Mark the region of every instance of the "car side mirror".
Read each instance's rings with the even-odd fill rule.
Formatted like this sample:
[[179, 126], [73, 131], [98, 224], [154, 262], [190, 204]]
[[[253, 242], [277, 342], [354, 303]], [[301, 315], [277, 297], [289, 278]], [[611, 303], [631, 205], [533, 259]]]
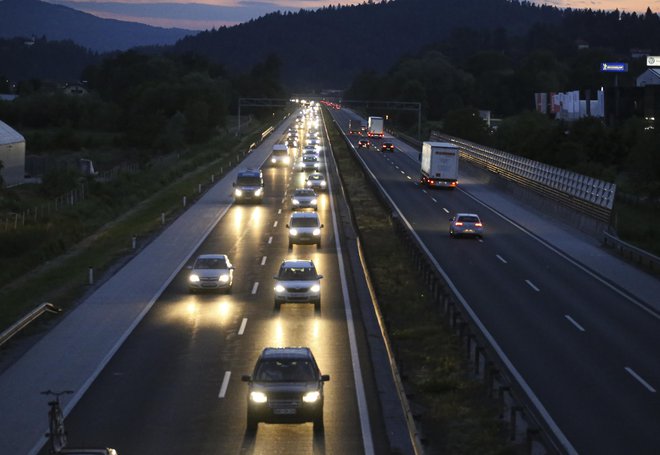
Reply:
[[324, 224], [322, 224], [321, 223], [320, 228], [324, 228]]
[[453, 221], [454, 219], [454, 217], [450, 217], [449, 220], [449, 221]]
[[321, 376], [321, 381], [326, 382], [330, 380], [330, 375], [326, 374], [322, 375]]
[[279, 276], [278, 275], [274, 275], [273, 278], [274, 279], [278, 280], [279, 278]]
[[188, 265], [187, 267], [186, 265], [186, 269], [191, 270], [193, 269], [193, 266], [192, 265]]
[[236, 187], [236, 182], [233, 182], [232, 185], [234, 187]]
[[288, 223], [285, 225], [287, 229], [288, 228], [290, 227]]
[[236, 268], [234, 266], [230, 266], [229, 269], [229, 270], [233, 270]]
[[322, 279], [323, 277], [323, 275], [319, 274], [318, 276], [317, 274], [317, 279]]
[[241, 377], [241, 381], [246, 382], [251, 382], [252, 380], [251, 376], [249, 375], [242, 375]]

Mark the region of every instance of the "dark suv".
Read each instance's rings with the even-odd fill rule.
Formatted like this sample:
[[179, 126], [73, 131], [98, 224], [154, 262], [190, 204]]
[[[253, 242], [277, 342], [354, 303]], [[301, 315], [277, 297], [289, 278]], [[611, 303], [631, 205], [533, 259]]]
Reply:
[[274, 423], [296, 423], [313, 422], [315, 430], [323, 430], [323, 384], [330, 379], [329, 375], [322, 375], [310, 349], [306, 347], [292, 347], [276, 348], [268, 347], [263, 350], [257, 361], [252, 375], [242, 375], [242, 380], [248, 383], [247, 406], [247, 431], [256, 431], [259, 422]]

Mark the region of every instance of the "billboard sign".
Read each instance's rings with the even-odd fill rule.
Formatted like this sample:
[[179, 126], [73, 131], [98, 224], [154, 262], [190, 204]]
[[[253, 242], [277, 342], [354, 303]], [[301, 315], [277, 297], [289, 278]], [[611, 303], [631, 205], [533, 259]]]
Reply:
[[603, 72], [627, 72], [628, 70], [628, 64], [626, 63], [621, 63], [618, 62], [614, 63], [601, 63], [601, 67], [600, 71]]
[[660, 66], [660, 56], [647, 56], [647, 66], [650, 66], [655, 67]]

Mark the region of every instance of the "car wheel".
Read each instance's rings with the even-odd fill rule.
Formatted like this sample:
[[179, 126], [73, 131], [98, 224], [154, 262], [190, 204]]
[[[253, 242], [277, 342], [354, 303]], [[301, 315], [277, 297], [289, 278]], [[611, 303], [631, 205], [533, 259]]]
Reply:
[[254, 432], [257, 430], [258, 424], [258, 420], [249, 412], [248, 411], [247, 422], [247, 431], [250, 432]]
[[449, 232], [449, 235], [450, 237], [454, 237], [454, 233], [451, 229]]
[[225, 294], [231, 294], [232, 292], [232, 285], [231, 285], [225, 290]]
[[314, 307], [316, 312], [320, 312], [321, 306], [321, 304], [320, 299], [317, 299], [317, 300], [312, 303], [314, 303]]
[[321, 241], [318, 241], [316, 245], [317, 247], [317, 249], [321, 249]]
[[191, 294], [196, 294], [196, 290], [192, 288], [189, 288], [188, 291]]
[[293, 243], [290, 241], [288, 245], [288, 249], [291, 250], [293, 247]]
[[314, 420], [313, 421], [314, 431], [317, 432], [323, 432], [324, 430], [323, 414], [319, 412], [319, 415], [315, 416]]
[[281, 302], [280, 302], [276, 300], [275, 302], [274, 300], [274, 307], [275, 311], [279, 311], [281, 308]]

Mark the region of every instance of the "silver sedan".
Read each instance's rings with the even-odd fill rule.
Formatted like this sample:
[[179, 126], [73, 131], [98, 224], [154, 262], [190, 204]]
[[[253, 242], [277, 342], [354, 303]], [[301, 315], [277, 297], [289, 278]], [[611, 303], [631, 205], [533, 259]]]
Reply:
[[458, 213], [450, 219], [449, 232], [451, 237], [460, 236], [468, 236], [482, 237], [484, 230], [483, 225], [478, 215], [473, 213]]

